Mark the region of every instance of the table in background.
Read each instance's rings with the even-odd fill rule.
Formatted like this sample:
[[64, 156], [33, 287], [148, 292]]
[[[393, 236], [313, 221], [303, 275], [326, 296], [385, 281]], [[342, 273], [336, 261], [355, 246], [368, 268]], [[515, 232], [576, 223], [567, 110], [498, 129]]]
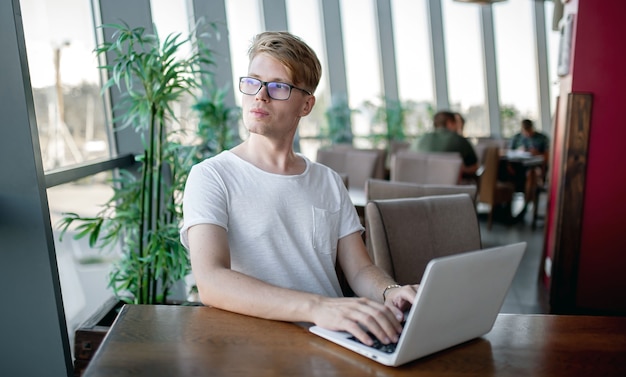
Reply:
[[365, 226], [365, 207], [367, 203], [367, 199], [365, 190], [363, 189], [350, 188], [349, 193], [351, 200], [355, 208], [363, 226]]
[[[508, 180], [516, 186], [515, 191], [523, 193], [524, 197], [523, 205], [520, 212], [515, 216], [514, 221], [523, 221], [529, 203], [533, 202], [536, 208], [538, 203], [536, 202], [537, 188], [542, 185], [534, 169], [540, 168], [545, 172], [545, 158], [541, 155], [533, 155], [528, 152], [512, 150], [502, 150], [500, 157], [499, 180]], [[515, 175], [510, 175], [510, 169], [514, 171]], [[504, 174], [509, 179], [503, 179]]]
[[305, 327], [290, 323], [259, 319], [207, 307], [143, 305], [126, 305], [123, 309], [85, 372], [85, 377], [106, 376], [285, 376], [465, 376], [621, 376], [626, 376], [626, 317], [561, 316], [500, 314], [493, 329], [485, 336], [396, 368], [381, 365], [308, 332]]

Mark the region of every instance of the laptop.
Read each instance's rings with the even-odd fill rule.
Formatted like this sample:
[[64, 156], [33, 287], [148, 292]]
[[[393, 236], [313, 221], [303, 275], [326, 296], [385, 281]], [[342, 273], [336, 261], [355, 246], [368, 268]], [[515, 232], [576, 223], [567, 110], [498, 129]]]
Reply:
[[397, 366], [434, 353], [484, 335], [491, 330], [495, 321], [526, 248], [526, 242], [519, 243], [467, 252], [433, 259], [428, 264], [417, 292], [414, 303], [405, 318], [404, 328], [394, 349], [381, 350], [363, 344], [346, 332], [332, 331], [316, 326], [310, 326], [309, 331], [367, 357], [384, 365]]

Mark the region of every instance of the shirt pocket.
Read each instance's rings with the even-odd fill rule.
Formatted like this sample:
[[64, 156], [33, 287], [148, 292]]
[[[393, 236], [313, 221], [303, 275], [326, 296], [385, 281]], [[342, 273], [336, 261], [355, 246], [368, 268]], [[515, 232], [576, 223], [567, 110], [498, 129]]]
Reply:
[[333, 261], [337, 253], [338, 233], [340, 210], [332, 211], [325, 209], [313, 207], [313, 247], [316, 252], [320, 254], [328, 254], [333, 255]]

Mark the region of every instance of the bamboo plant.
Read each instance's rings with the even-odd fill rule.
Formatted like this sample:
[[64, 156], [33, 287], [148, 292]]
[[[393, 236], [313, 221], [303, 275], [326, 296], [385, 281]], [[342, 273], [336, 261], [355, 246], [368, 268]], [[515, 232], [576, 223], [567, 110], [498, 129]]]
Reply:
[[[142, 28], [131, 28], [126, 25], [102, 25], [114, 30], [112, 41], [100, 44], [95, 51], [100, 56], [113, 56], [111, 62], [99, 68], [107, 71], [109, 79], [103, 87], [103, 91], [115, 86], [121, 93], [122, 100], [116, 105], [124, 114], [115, 122], [123, 127], [133, 127], [142, 137], [144, 151], [136, 156], [137, 170], [121, 170], [112, 182], [114, 193], [96, 217], [82, 217], [75, 213], [65, 213], [60, 226], [63, 234], [69, 229], [76, 229], [75, 238], [89, 237], [89, 245], [100, 249], [121, 244], [122, 251], [110, 274], [109, 284], [116, 296], [129, 303], [144, 304], [165, 303], [174, 284], [183, 279], [190, 271], [189, 256], [179, 240], [179, 228], [182, 217], [181, 196], [189, 169], [198, 158], [198, 146], [183, 145], [178, 134], [171, 125], [178, 122], [171, 105], [189, 95], [195, 98], [211, 74], [207, 68], [213, 66], [212, 51], [190, 36], [185, 38], [178, 34], [170, 34], [162, 43], [157, 33], [149, 34]], [[191, 45], [191, 52], [181, 58], [181, 46]]]

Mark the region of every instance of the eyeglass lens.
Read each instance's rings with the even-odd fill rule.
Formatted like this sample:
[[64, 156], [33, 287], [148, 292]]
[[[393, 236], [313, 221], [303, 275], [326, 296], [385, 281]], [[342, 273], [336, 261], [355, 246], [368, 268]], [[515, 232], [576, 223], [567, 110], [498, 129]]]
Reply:
[[[291, 87], [286, 83], [274, 82], [265, 83], [269, 97], [276, 100], [287, 100], [290, 96], [291, 91]], [[240, 91], [245, 94], [250, 95], [256, 95], [260, 90], [263, 84], [260, 80], [248, 77], [242, 77], [240, 81]]]

